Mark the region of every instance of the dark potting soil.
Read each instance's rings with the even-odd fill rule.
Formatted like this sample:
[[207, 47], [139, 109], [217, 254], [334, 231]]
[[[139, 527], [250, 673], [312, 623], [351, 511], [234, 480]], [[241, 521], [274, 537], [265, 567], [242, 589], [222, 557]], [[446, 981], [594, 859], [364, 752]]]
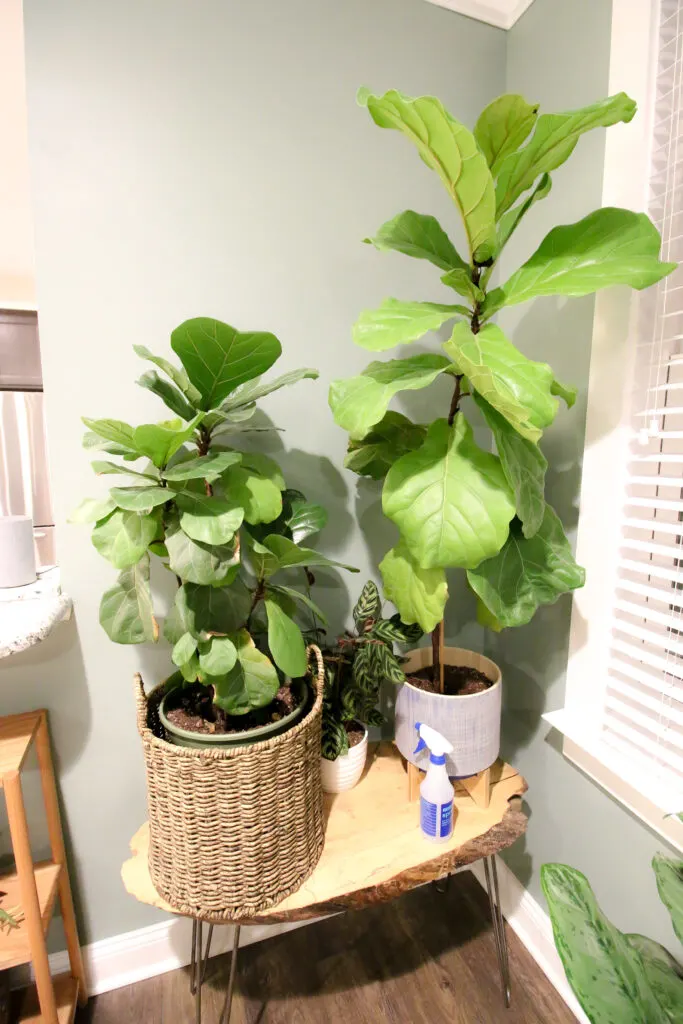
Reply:
[[287, 686], [281, 687], [270, 704], [262, 708], [254, 710], [244, 715], [231, 716], [215, 705], [207, 688], [195, 683], [175, 691], [166, 710], [166, 716], [173, 725], [191, 732], [220, 735], [241, 732], [278, 721], [296, 709], [299, 703], [297, 695]]
[[[444, 694], [454, 696], [464, 696], [482, 692], [493, 686], [493, 681], [478, 669], [461, 666], [444, 665]], [[439, 682], [432, 679], [432, 667], [428, 666], [420, 670], [414, 675], [408, 677], [408, 682], [417, 688], [430, 693], [440, 693]]]
[[346, 722], [345, 725], [349, 746], [352, 747], [362, 742], [365, 732], [364, 728], [356, 721]]

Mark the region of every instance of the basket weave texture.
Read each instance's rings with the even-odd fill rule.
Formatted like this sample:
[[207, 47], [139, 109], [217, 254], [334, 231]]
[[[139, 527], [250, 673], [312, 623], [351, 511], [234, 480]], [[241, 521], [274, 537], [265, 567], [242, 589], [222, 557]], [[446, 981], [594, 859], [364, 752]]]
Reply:
[[210, 748], [205, 751], [167, 743], [157, 710], [166, 690], [163, 683], [146, 695], [140, 674], [136, 675], [137, 714], [146, 767], [150, 834], [149, 866], [152, 882], [162, 898], [180, 913], [219, 923], [251, 916], [273, 906], [298, 889], [312, 873], [322, 853], [325, 829], [320, 765], [323, 664], [319, 649], [311, 647], [317, 667], [313, 680], [314, 701], [302, 720], [288, 731], [269, 740], [231, 749]]

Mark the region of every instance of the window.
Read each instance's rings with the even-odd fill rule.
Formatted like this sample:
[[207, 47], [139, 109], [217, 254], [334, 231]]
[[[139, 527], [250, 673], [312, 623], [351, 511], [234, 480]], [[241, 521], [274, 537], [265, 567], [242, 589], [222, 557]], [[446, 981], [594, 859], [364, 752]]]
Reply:
[[[572, 625], [572, 643], [565, 710], [545, 717], [565, 733], [565, 753], [658, 830], [683, 849], [683, 826], [671, 813], [683, 812], [683, 270], [682, 266], [662, 282], [632, 300], [628, 326], [617, 304], [625, 305], [624, 295], [598, 300], [590, 385], [586, 459], [583, 479], [578, 554], [588, 568], [587, 598], [577, 598]], [[640, 138], [607, 140], [605, 204], [613, 203], [625, 176], [634, 177], [620, 204], [646, 209], [662, 235], [662, 259], [683, 262], [683, 0], [618, 0], [614, 6], [610, 93], [626, 87], [624, 76], [633, 78], [634, 39], [641, 46], [634, 80], [642, 121]], [[628, 145], [634, 147], [634, 162], [626, 159]], [[619, 403], [612, 393], [621, 386]]]

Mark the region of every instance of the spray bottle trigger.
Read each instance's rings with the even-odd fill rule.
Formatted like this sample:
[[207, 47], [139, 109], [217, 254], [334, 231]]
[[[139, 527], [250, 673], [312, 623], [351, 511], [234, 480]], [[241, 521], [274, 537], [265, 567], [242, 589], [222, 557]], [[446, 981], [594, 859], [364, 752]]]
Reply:
[[414, 752], [414, 755], [425, 749], [427, 745], [424, 739], [420, 734], [421, 722], [415, 723], [415, 728], [418, 733], [419, 741], [417, 746]]

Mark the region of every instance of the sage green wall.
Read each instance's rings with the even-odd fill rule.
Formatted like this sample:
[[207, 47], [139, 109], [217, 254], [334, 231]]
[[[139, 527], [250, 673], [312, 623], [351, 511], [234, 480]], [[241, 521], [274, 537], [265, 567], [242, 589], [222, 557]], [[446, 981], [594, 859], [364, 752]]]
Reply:
[[[563, 705], [571, 600], [564, 597], [557, 605], [540, 611], [529, 626], [488, 641], [489, 654], [502, 665], [505, 684], [504, 753], [528, 778], [530, 818], [527, 839], [510, 850], [506, 859], [534, 896], [542, 901], [539, 879], [540, 864], [553, 860], [567, 862], [587, 873], [607, 914], [624, 930], [644, 932], [674, 948], [676, 943], [668, 916], [659, 903], [649, 863], [655, 851], [667, 847], [561, 755], [561, 739], [541, 721], [540, 714]], [[607, 95], [611, 16], [611, 0], [537, 0], [507, 36], [507, 91], [520, 92], [549, 111], [576, 108]], [[579, 386], [579, 398], [572, 412], [563, 411], [545, 437], [542, 445], [552, 468], [548, 476], [548, 498], [573, 531], [576, 525], [594, 301], [544, 299], [504, 312], [501, 322], [527, 356], [551, 362], [559, 379]], [[572, 223], [601, 204], [605, 133], [601, 130], [583, 138], [566, 166], [555, 173], [552, 195], [534, 207], [506, 253], [504, 270], [508, 272], [530, 254], [547, 231], [557, 223]]]
[[[41, 333], [59, 552], [65, 586], [75, 600], [75, 619], [39, 647], [1, 665], [0, 711], [7, 712], [45, 705], [50, 712], [86, 940], [102, 938], [151, 923], [159, 917], [124, 894], [118, 873], [131, 836], [146, 816], [143, 765], [134, 723], [131, 675], [139, 667], [150, 682], [163, 676], [169, 651], [112, 646], [97, 623], [98, 602], [114, 573], [92, 548], [86, 528], [66, 526], [66, 516], [81, 496], [99, 491], [81, 446], [80, 414], [140, 420], [162, 416], [154, 398], [132, 383], [143, 367], [130, 348], [136, 342], [165, 352], [170, 330], [189, 315], [213, 315], [245, 328], [271, 329], [284, 343], [282, 367], [319, 366], [322, 379], [273, 396], [263, 406], [277, 425], [287, 429], [280, 442], [287, 479], [330, 507], [331, 524], [322, 539], [326, 552], [360, 566], [364, 578], [391, 541], [373, 487], [355, 487], [355, 478], [341, 470], [346, 438], [333, 424], [325, 398], [330, 379], [361, 369], [368, 358], [350, 342], [350, 327], [360, 309], [389, 295], [438, 299], [445, 292], [428, 268], [360, 244], [383, 221], [408, 206], [437, 214], [457, 232], [456, 217], [436, 180], [397, 133], [381, 132], [354, 102], [358, 85], [436, 93], [467, 122], [504, 87], [505, 33], [419, 0], [263, 0], [256, 2], [161, 0], [64, 0], [57, 4], [26, 0], [27, 75]], [[350, 605], [345, 586], [320, 572], [322, 596], [337, 629], [346, 621]], [[420, 396], [409, 405], [425, 415], [430, 412]]]

